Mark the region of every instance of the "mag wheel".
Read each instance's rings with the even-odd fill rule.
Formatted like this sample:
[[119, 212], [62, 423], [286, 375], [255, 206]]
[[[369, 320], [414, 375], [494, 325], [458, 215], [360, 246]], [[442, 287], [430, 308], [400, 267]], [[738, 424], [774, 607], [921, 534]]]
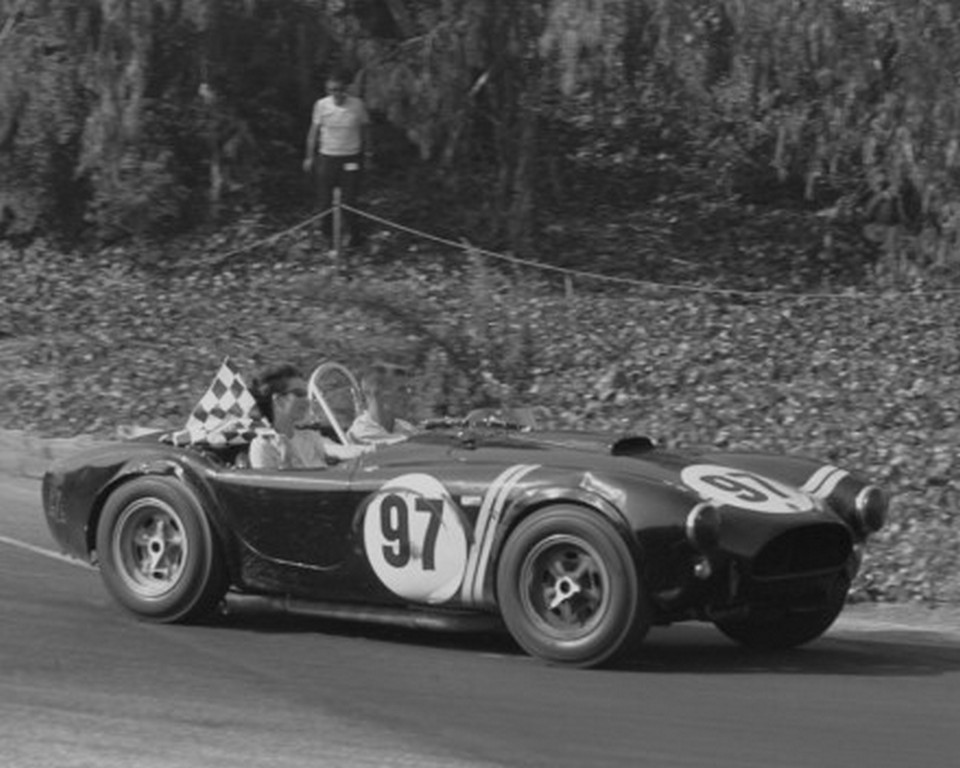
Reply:
[[597, 512], [577, 507], [553, 507], [537, 513], [521, 522], [509, 538], [501, 555], [497, 576], [499, 604], [504, 622], [516, 641], [529, 653], [553, 662], [588, 667], [612, 660], [629, 649], [643, 637], [649, 627], [649, 612], [629, 550], [619, 534]]
[[812, 641], [824, 634], [842, 611], [849, 587], [849, 579], [841, 576], [833, 589], [827, 605], [819, 610], [788, 612], [777, 615], [763, 615], [732, 619], [719, 619], [714, 622], [716, 627], [728, 637], [746, 647], [758, 650], [784, 650], [802, 645]]
[[224, 595], [227, 582], [218, 547], [202, 509], [193, 494], [178, 481], [165, 477], [141, 477], [124, 484], [107, 499], [97, 531], [97, 549], [101, 574], [107, 588], [122, 605], [135, 614], [155, 621], [170, 622], [194, 620], [209, 612]]

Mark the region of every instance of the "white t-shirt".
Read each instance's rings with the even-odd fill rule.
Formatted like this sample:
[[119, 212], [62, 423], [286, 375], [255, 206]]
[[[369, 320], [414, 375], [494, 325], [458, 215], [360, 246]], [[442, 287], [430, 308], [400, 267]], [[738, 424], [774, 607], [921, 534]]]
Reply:
[[359, 154], [362, 148], [362, 128], [370, 123], [368, 112], [360, 98], [347, 95], [343, 105], [338, 106], [332, 96], [323, 97], [314, 104], [312, 122], [320, 128], [318, 150], [321, 154], [331, 156], [346, 156]]

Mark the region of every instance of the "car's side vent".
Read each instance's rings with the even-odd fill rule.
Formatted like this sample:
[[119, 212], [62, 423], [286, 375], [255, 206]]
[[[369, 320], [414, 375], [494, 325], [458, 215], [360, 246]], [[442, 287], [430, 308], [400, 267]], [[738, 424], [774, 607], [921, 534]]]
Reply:
[[754, 578], [778, 578], [840, 568], [847, 562], [852, 550], [852, 540], [848, 531], [839, 526], [825, 524], [808, 526], [783, 533], [765, 546], [754, 560], [753, 573]]

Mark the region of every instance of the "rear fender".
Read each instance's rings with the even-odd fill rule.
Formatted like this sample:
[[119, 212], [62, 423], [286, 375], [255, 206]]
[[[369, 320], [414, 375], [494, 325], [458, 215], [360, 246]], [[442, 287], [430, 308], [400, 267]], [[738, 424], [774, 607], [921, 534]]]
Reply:
[[100, 490], [95, 499], [86, 531], [87, 552], [93, 552], [96, 545], [96, 533], [104, 506], [109, 496], [119, 487], [135, 478], [147, 476], [164, 476], [173, 477], [180, 481], [196, 496], [211, 527], [221, 546], [221, 550], [232, 578], [238, 571], [239, 566], [235, 558], [236, 547], [228, 545], [232, 540], [230, 532], [224, 524], [222, 515], [216, 500], [207, 483], [200, 474], [177, 461], [165, 458], [152, 458], [145, 460], [134, 460], [123, 465], [111, 479]]

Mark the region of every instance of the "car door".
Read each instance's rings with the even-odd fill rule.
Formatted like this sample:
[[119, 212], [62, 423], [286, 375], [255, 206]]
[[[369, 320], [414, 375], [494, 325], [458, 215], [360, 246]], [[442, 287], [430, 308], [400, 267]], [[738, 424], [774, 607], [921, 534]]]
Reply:
[[387, 446], [361, 458], [326, 469], [282, 470], [236, 470], [220, 473], [218, 493], [225, 513], [242, 544], [243, 572], [246, 586], [313, 599], [371, 603], [383, 605], [420, 604], [454, 607], [479, 605], [482, 601], [482, 585], [491, 554], [491, 544], [497, 521], [512, 490], [535, 468], [530, 451], [478, 448], [456, 436], [434, 434]]
[[243, 578], [248, 587], [304, 596], [322, 596], [336, 594], [335, 585], [344, 579], [343, 572], [351, 560], [351, 552], [355, 543], [352, 528], [357, 499], [350, 487], [350, 478], [357, 466], [354, 460], [326, 468], [268, 470], [240, 469], [219, 473], [216, 490], [223, 513], [240, 543]]
[[[374, 569], [380, 558], [400, 575], [411, 573], [412, 565], [399, 560], [415, 555], [418, 563], [425, 539], [413, 540], [410, 535], [425, 537], [444, 521], [445, 508], [435, 503], [447, 495], [418, 483], [425, 477], [449, 476], [449, 467], [457, 463], [451, 452], [457, 442], [433, 436], [423, 441], [415, 440], [379, 448], [372, 454], [328, 468], [270, 470], [236, 469], [218, 473], [215, 490], [229, 527], [239, 538], [244, 585], [253, 588], [314, 599], [391, 604], [409, 602], [409, 593], [391, 588], [395, 580], [380, 578]], [[431, 553], [446, 540], [442, 534], [438, 541], [428, 540], [427, 568], [431, 568]], [[372, 537], [372, 524], [376, 522], [383, 537]], [[385, 554], [385, 549], [394, 548], [396, 555]], [[372, 560], [366, 555], [369, 548], [374, 554]], [[420, 523], [431, 525], [429, 533]], [[374, 505], [376, 517], [369, 511]], [[413, 489], [407, 487], [413, 478]]]

